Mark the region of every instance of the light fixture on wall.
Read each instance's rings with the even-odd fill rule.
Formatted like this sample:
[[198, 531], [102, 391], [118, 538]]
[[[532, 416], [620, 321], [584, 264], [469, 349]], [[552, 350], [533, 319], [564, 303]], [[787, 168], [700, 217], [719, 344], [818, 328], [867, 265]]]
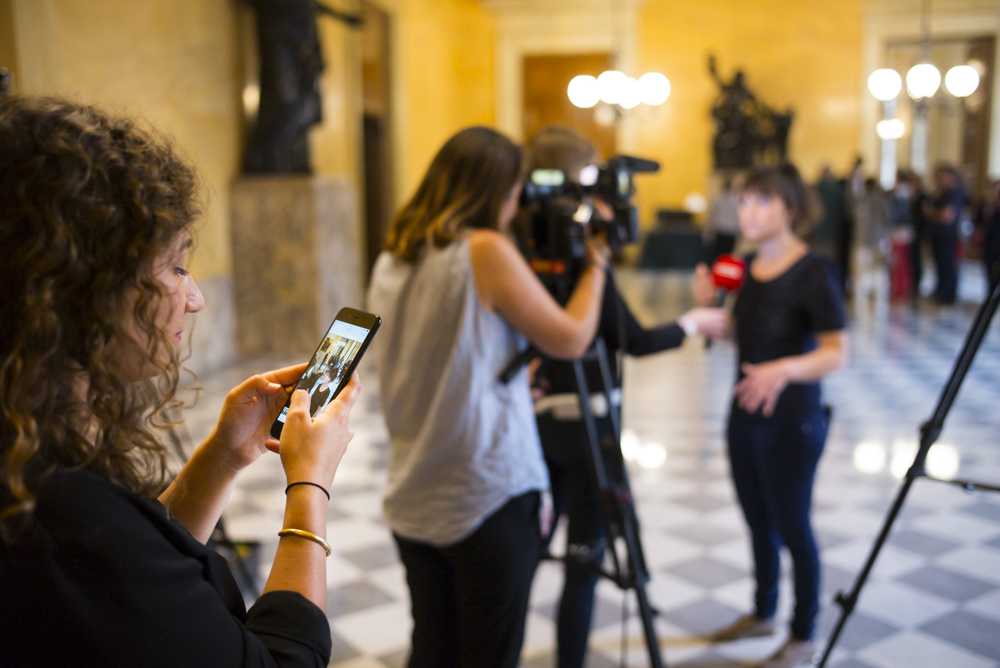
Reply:
[[646, 73], [636, 80], [617, 70], [609, 70], [596, 77], [585, 75], [576, 76], [570, 81], [567, 91], [571, 103], [576, 107], [585, 109], [594, 107], [600, 102], [626, 110], [630, 110], [642, 104], [653, 106], [660, 106], [670, 97], [671, 89], [669, 80], [662, 74], [654, 72]]
[[879, 137], [883, 140], [895, 140], [901, 138], [905, 133], [905, 125], [903, 121], [897, 118], [885, 120], [879, 122], [876, 127], [876, 131]]

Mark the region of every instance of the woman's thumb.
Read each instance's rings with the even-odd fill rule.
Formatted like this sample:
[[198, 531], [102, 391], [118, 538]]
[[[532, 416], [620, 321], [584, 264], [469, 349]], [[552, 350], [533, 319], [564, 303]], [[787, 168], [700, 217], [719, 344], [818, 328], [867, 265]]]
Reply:
[[310, 401], [309, 393], [300, 389], [295, 391], [292, 395], [290, 403], [289, 414], [294, 413], [303, 413], [307, 416], [309, 415]]

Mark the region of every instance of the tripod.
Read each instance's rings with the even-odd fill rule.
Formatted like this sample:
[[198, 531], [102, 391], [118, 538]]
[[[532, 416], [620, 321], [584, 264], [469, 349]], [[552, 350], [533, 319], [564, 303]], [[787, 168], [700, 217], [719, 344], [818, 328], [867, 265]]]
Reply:
[[[599, 501], [601, 516], [612, 566], [608, 571], [585, 554], [569, 553], [563, 560], [572, 559], [614, 582], [622, 591], [635, 590], [651, 668], [664, 668], [665, 664], [661, 654], [653, 619], [657, 612], [651, 604], [645, 588], [650, 579], [639, 535], [639, 525], [628, 475], [620, 445], [621, 432], [618, 414], [609, 399], [606, 418], [609, 422], [611, 438], [600, 439], [583, 362], [596, 361], [599, 365], [603, 395], [610, 398], [613, 385], [605, 341], [598, 336], [583, 357], [572, 362], [581, 415], [588, 442], [587, 459], [593, 493]], [[536, 349], [530, 347], [511, 361], [499, 378], [504, 382], [509, 382], [525, 363], [540, 355]]]
[[819, 668], [824, 668], [848, 618], [852, 613], [877, 557], [890, 532], [914, 481], [919, 478], [926, 478], [958, 486], [969, 491], [978, 490], [1000, 492], [1000, 487], [974, 481], [936, 478], [928, 474], [925, 466], [928, 452], [940, 435], [946, 418], [1000, 303], [1000, 264], [991, 276], [989, 295], [979, 308], [963, 346], [957, 358], [950, 376], [943, 389], [931, 418], [920, 427], [920, 444], [913, 463], [907, 472], [866, 562], [849, 593], [839, 592], [834, 599], [843, 610], [819, 663]]

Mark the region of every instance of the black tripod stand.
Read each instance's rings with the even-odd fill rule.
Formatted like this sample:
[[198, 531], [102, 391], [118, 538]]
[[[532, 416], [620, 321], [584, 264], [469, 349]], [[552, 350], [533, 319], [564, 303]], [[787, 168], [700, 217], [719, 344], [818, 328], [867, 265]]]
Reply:
[[1000, 486], [965, 480], [944, 480], [929, 475], [925, 466], [928, 452], [940, 435], [946, 418], [1000, 303], [1000, 266], [992, 273], [990, 293], [978, 310], [968, 335], [955, 363], [952, 373], [944, 387], [931, 418], [921, 426], [919, 447], [913, 463], [905, 477], [866, 562], [849, 593], [840, 592], [835, 598], [842, 611], [819, 664], [820, 668], [825, 666], [848, 618], [855, 608], [861, 591], [887, 538], [914, 481], [918, 478], [926, 478], [955, 485], [967, 490], [984, 490], [1000, 492]]
[[[652, 668], [662, 668], [666, 665], [661, 654], [653, 619], [657, 612], [650, 603], [645, 587], [650, 579], [639, 535], [639, 525], [628, 475], [620, 445], [621, 431], [618, 415], [610, 400], [613, 384], [605, 342], [598, 336], [584, 357], [572, 362], [582, 418], [588, 442], [587, 457], [591, 483], [599, 505], [612, 567], [609, 571], [586, 554], [569, 553], [564, 559], [574, 559], [612, 581], [624, 591], [634, 590]], [[610, 429], [604, 430], [610, 437], [601, 440], [584, 369], [584, 362], [598, 362], [604, 396], [608, 398], [607, 415], [601, 418], [608, 420]], [[511, 361], [500, 377], [503, 382], [509, 382], [526, 363], [539, 355], [537, 350], [530, 348]]]

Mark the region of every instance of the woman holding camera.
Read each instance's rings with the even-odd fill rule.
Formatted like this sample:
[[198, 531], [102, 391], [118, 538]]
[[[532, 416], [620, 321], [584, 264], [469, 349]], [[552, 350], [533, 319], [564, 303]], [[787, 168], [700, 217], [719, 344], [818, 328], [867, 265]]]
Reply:
[[[756, 583], [755, 610], [712, 635], [718, 642], [773, 634], [780, 572], [780, 547], [787, 546], [794, 565], [795, 605], [789, 640], [761, 665], [770, 668], [791, 668], [810, 661], [814, 650], [812, 639], [819, 607], [820, 561], [810, 519], [813, 481], [829, 427], [829, 410], [822, 404], [819, 380], [847, 362], [846, 315], [832, 265], [812, 252], [794, 232], [815, 220], [814, 196], [792, 164], [751, 171], [743, 185], [739, 205], [740, 228], [745, 238], [757, 245], [759, 251], [747, 257], [747, 272], [733, 309], [738, 352], [737, 379], [727, 432], [731, 471], [738, 498], [751, 533]], [[695, 288], [699, 303], [710, 303], [715, 291], [706, 268], [700, 266]]]
[[374, 267], [368, 305], [383, 318], [382, 333], [375, 343], [383, 409], [393, 445], [383, 508], [406, 569], [414, 621], [410, 667], [516, 667], [522, 645], [530, 585], [540, 551], [539, 496], [549, 485], [533, 413], [526, 369], [506, 385], [497, 378], [505, 366], [529, 341], [552, 357], [571, 359], [584, 353], [596, 329], [608, 255], [603, 243], [589, 242], [589, 265], [564, 309], [552, 298], [505, 234], [518, 207], [523, 161], [522, 150], [505, 136], [482, 126], [459, 131], [437, 153], [415, 195], [392, 222], [385, 250]]
[[[161, 411], [175, 405], [185, 315], [200, 311], [205, 302], [185, 264], [199, 207], [197, 177], [165, 139], [90, 107], [53, 99], [16, 96], [0, 101], [0, 244], [5, 253], [0, 272], [0, 553], [0, 666], [326, 666], [332, 643], [326, 615], [326, 516], [330, 483], [353, 433], [347, 419], [360, 390], [357, 379], [316, 420], [310, 419], [308, 393], [297, 391], [279, 444], [268, 431], [305, 364], [255, 376], [229, 392], [217, 426], [164, 492], [167, 454], [158, 436], [167, 425]], [[264, 593], [248, 611], [225, 561], [206, 545], [239, 473], [270, 449], [279, 452], [288, 483], [284, 526]]]

